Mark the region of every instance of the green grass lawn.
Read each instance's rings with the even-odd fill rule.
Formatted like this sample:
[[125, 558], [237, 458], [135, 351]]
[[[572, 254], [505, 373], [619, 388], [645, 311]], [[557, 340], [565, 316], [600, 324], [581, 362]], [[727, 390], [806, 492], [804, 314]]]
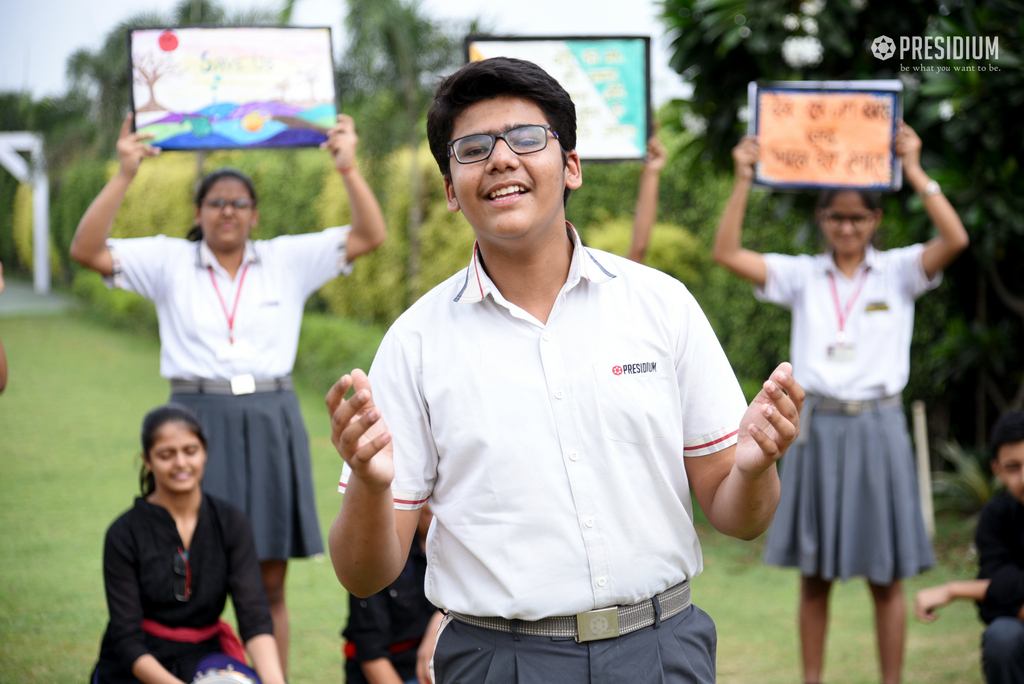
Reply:
[[[75, 316], [0, 319], [0, 333], [11, 367], [7, 390], [0, 398], [0, 668], [0, 683], [83, 683], [95, 661], [106, 618], [101, 566], [103, 533], [115, 517], [130, 506], [138, 490], [138, 433], [142, 415], [168, 398], [167, 384], [158, 377], [158, 342], [149, 337], [119, 332]], [[800, 682], [795, 615], [798, 581], [796, 572], [765, 567], [759, 560], [761, 541], [745, 543], [720, 536], [703, 526], [706, 572], [693, 582], [693, 600], [715, 618], [719, 633], [719, 682]], [[292, 631], [291, 681], [299, 683], [340, 682], [339, 630], [346, 613], [345, 595], [326, 559], [292, 562], [287, 579]], [[909, 624], [906, 682], [982, 682], [977, 651], [981, 628], [972, 605], [951, 605], [933, 625]], [[878, 682], [870, 599], [863, 581], [835, 587], [827, 661], [827, 682]], [[341, 462], [329, 441], [329, 423], [321, 400], [327, 387], [297, 388], [311, 438], [318, 506], [324, 535], [341, 501], [336, 491]], [[962, 524], [952, 524], [940, 539], [941, 567], [907, 583], [909, 597], [918, 588], [973, 573]]]

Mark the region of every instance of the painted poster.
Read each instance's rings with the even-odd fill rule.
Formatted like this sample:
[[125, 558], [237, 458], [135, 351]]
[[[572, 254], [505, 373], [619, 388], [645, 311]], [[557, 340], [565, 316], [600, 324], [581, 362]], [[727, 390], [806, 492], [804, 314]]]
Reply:
[[167, 150], [317, 146], [326, 139], [326, 132], [335, 122], [337, 113], [330, 28], [195, 28], [138, 29], [129, 32], [130, 67], [133, 86], [131, 91], [136, 131], [154, 134], [153, 144]]
[[467, 60], [475, 61], [498, 56], [518, 58], [534, 62], [554, 77], [568, 92], [577, 108], [577, 151], [583, 160], [628, 160], [641, 159], [645, 156], [650, 117], [650, 37], [623, 36], [613, 37], [505, 37], [471, 36], [466, 39]]
[[750, 133], [758, 136], [762, 156], [755, 168], [755, 182], [759, 185], [778, 188], [812, 188], [835, 187], [894, 191], [902, 186], [902, 169], [894, 151], [896, 128], [901, 115], [901, 81], [781, 82], [760, 86], [752, 82], [749, 89]]

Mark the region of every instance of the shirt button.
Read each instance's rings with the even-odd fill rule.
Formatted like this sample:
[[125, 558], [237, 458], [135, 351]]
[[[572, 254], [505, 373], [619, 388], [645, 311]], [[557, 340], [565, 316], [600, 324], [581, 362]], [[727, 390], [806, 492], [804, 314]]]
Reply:
[[556, 390], [554, 394], [557, 399], [561, 399], [565, 396], [563, 390], [559, 389], [560, 390]]
[[544, 332], [541, 338], [545, 341], [551, 341], [553, 337], [553, 335], [549, 332]]
[[607, 582], [606, 578], [602, 577], [597, 580], [597, 582], [598, 586], [603, 587], [607, 584]]
[[593, 518], [586, 518], [585, 523], [586, 527], [591, 528], [594, 526], [595, 522]]
[[573, 451], [574, 452], [570, 452], [569, 457], [570, 460], [574, 462], [578, 460], [579, 456], [577, 452]]

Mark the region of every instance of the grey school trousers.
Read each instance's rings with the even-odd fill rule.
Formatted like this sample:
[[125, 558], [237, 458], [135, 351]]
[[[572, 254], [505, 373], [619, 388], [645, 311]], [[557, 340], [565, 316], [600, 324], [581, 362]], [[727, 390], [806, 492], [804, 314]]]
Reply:
[[713, 620], [694, 605], [679, 614], [660, 623], [617, 638], [581, 643], [571, 638], [554, 638], [512, 634], [472, 626], [452, 620], [446, 624], [439, 635], [434, 654], [435, 684], [714, 684], [717, 636]]

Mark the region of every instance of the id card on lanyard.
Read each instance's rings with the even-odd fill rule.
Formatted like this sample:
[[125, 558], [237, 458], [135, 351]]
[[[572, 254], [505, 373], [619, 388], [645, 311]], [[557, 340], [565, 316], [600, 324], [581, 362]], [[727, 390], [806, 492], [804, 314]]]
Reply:
[[228, 340], [217, 345], [215, 349], [216, 359], [222, 362], [233, 361], [251, 358], [254, 353], [252, 346], [247, 340], [235, 340], [233, 330], [239, 302], [246, 275], [250, 264], [246, 263], [240, 278], [233, 307], [229, 313], [216, 281], [215, 273], [212, 267], [208, 267], [213, 286], [228, 324]]
[[864, 268], [858, 282], [845, 307], [841, 307], [834, 274], [829, 270], [828, 277], [838, 321], [838, 329], [835, 343], [828, 345], [826, 352], [826, 359], [831, 362], [844, 363], [849, 363], [854, 361], [856, 357], [856, 346], [848, 340], [845, 328], [854, 305], [862, 290], [868, 274], [868, 268]]

